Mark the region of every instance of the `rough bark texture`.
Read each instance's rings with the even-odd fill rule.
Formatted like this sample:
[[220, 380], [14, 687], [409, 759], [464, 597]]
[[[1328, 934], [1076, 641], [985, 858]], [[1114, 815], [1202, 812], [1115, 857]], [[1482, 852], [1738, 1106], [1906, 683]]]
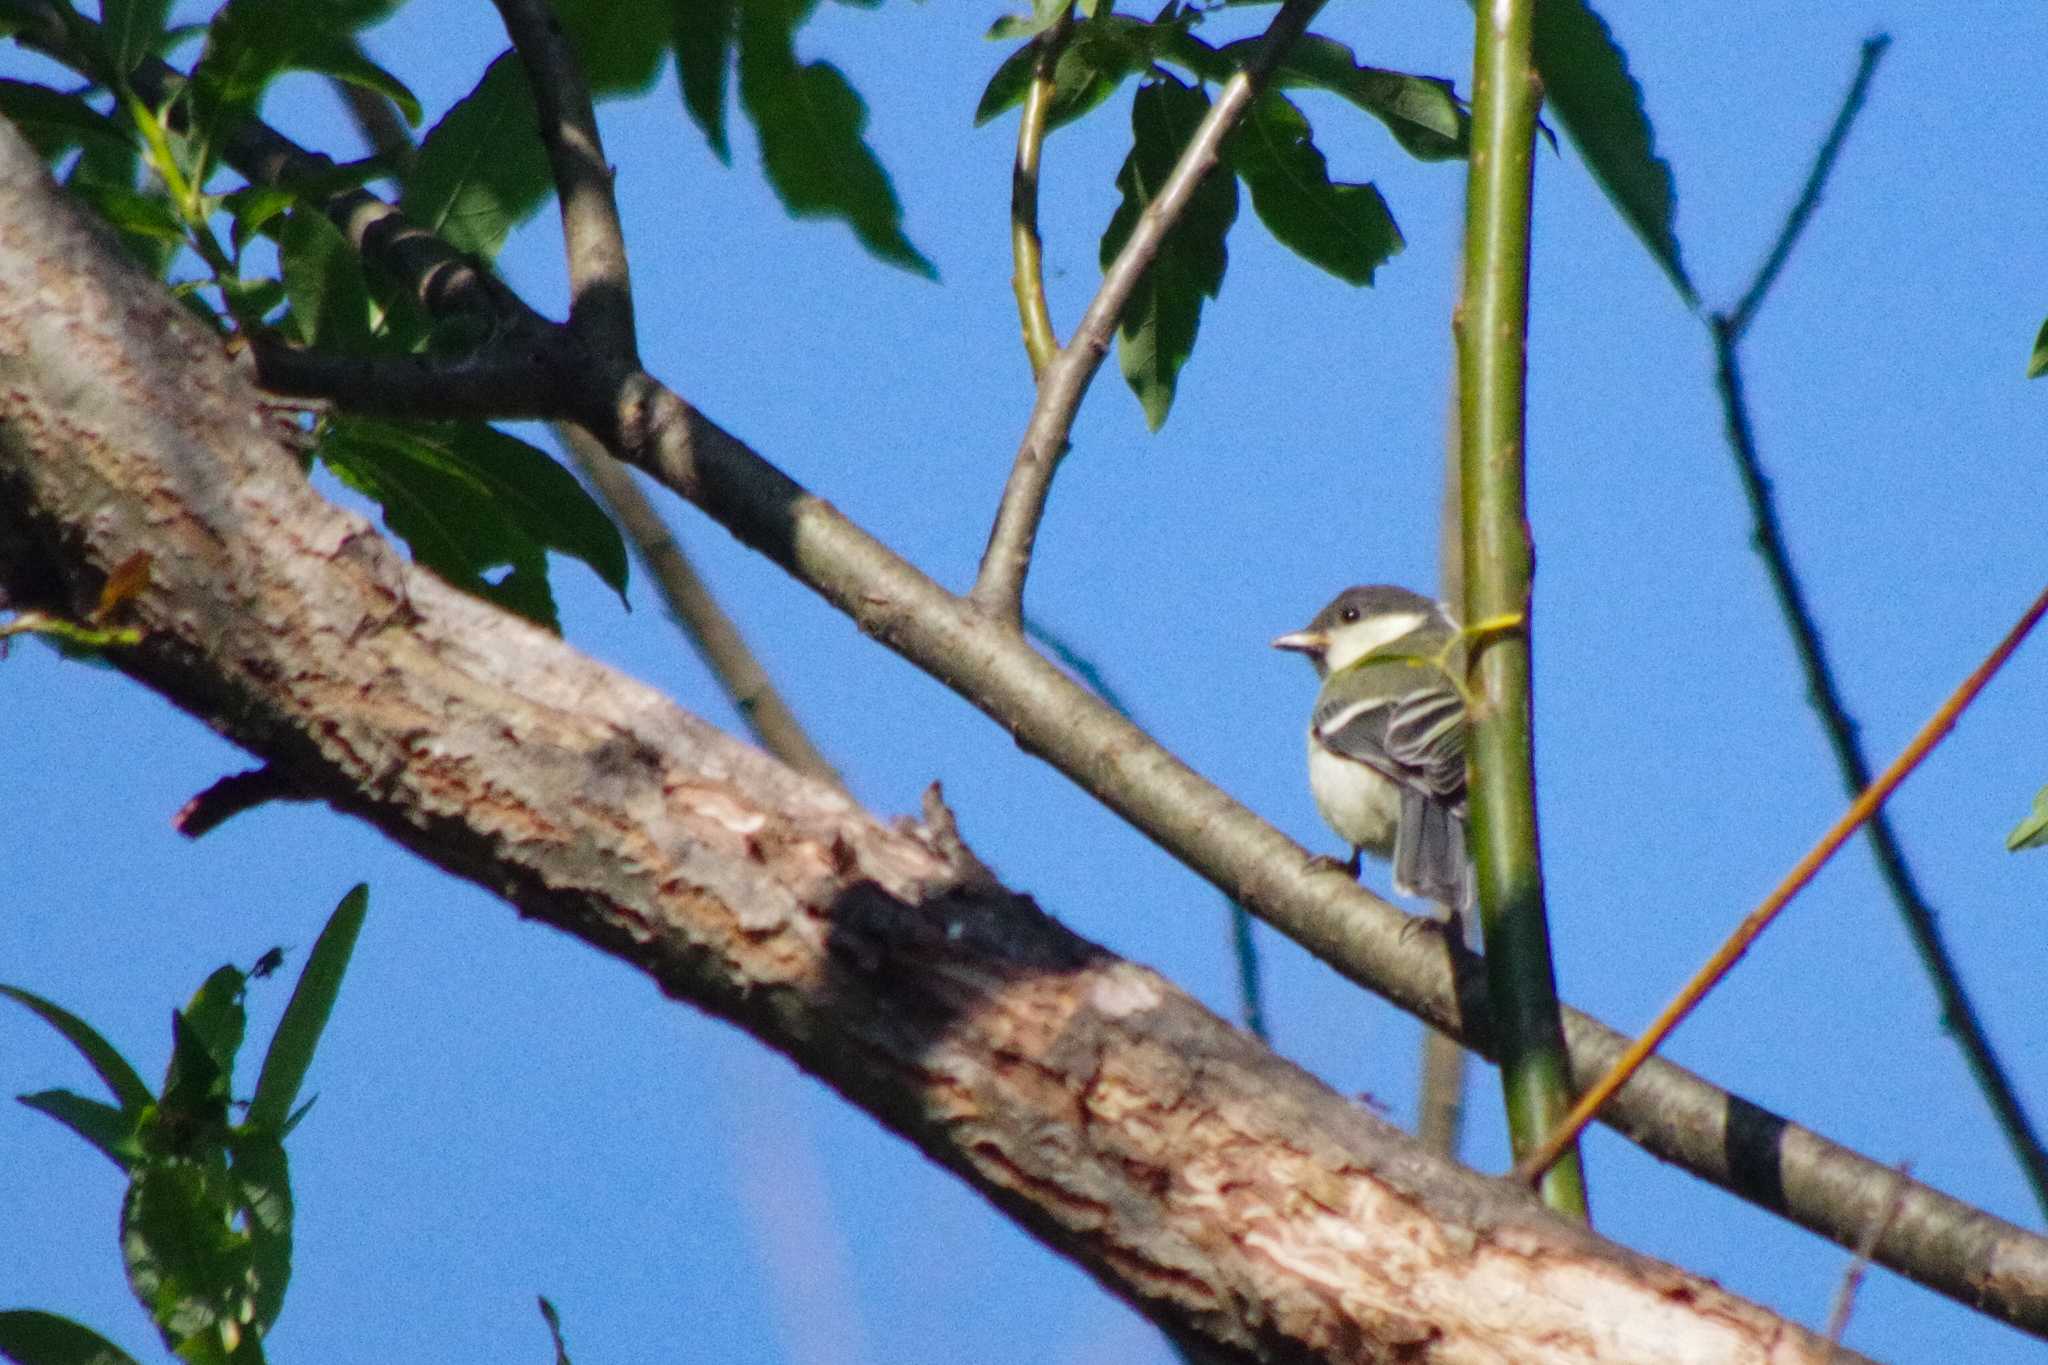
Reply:
[[1827, 1360], [1823, 1342], [1704, 1280], [1613, 1247], [1541, 1211], [1524, 1193], [1443, 1162], [1210, 1014], [1165, 980], [1075, 937], [994, 881], [967, 851], [935, 799], [922, 822], [889, 825], [534, 628], [447, 587], [308, 487], [290, 439], [216, 341], [76, 216], [22, 143], [0, 125], [0, 586], [14, 606], [85, 616], [110, 570], [140, 550], [151, 556], [149, 584], [122, 609], [143, 639], [114, 653], [117, 665], [270, 763], [308, 794], [373, 823], [406, 847], [651, 975], [669, 994], [732, 1020], [810, 1068], [1188, 1343], [1230, 1359], [1496, 1361]]

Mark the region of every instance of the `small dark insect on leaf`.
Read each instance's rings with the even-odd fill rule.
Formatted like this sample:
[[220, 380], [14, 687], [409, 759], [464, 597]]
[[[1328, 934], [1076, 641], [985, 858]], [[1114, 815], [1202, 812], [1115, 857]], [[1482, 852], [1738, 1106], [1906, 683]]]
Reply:
[[285, 954], [281, 946], [274, 946], [260, 956], [250, 970], [250, 976], [259, 979], [268, 977], [283, 965]]

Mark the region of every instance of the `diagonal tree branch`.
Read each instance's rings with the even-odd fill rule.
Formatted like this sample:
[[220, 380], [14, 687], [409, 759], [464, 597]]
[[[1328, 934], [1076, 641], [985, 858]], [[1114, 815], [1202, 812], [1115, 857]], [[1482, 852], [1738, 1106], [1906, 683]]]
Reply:
[[21, 604], [60, 614], [88, 610], [111, 566], [146, 552], [155, 571], [123, 605], [140, 643], [112, 648], [109, 661], [407, 848], [651, 976], [666, 992], [743, 1026], [831, 1083], [1207, 1358], [1246, 1362], [1484, 1349], [1525, 1361], [1831, 1360], [1827, 1342], [1699, 1279], [1617, 1248], [1546, 1214], [1510, 1187], [1424, 1156], [1411, 1141], [1220, 1021], [1157, 975], [1080, 940], [995, 881], [966, 848], [934, 792], [921, 823], [883, 825], [830, 786], [805, 778], [517, 620], [411, 566], [364, 522], [313, 491], [288, 446], [258, 420], [264, 399], [163, 289], [120, 258], [48, 179], [33, 151], [8, 128], [0, 139], [0, 583]]
[[[580, 406], [590, 408], [610, 451], [647, 470], [832, 603], [898, 654], [948, 685], [1177, 858], [1349, 978], [1489, 1057], [1493, 1046], [1479, 960], [1431, 934], [1412, 932], [1410, 918], [1341, 875], [1317, 875], [1308, 853], [1173, 758], [985, 614], [945, 591], [650, 376], [592, 357], [573, 379]], [[1605, 1110], [1601, 1119], [1659, 1157], [1852, 1249], [1869, 1230], [1861, 1211], [1896, 1179], [1892, 1170], [1657, 1058]], [[1877, 1262], [1975, 1308], [2034, 1331], [2048, 1333], [2048, 1241], [1915, 1182], [1876, 1251]], [[505, 287], [373, 195], [356, 191], [330, 201], [329, 212], [353, 244], [414, 287], [427, 308], [479, 316], [501, 337], [521, 335], [554, 345], [550, 327]], [[252, 121], [229, 140], [229, 163], [259, 184], [329, 164]], [[1574, 1085], [1590, 1085], [1619, 1055], [1629, 1040], [1600, 1021], [1565, 1010]], [[65, 61], [67, 36], [44, 5], [9, 0], [0, 10], [22, 22], [17, 39]], [[159, 102], [174, 76], [161, 63], [145, 62], [133, 78]]]
[[1251, 104], [1290, 45], [1299, 37], [1325, 0], [1285, 0], [1251, 59], [1223, 86], [1157, 196], [1140, 215], [1128, 241], [1104, 273], [1103, 280], [1067, 344], [1039, 369], [1037, 398], [999, 506], [970, 601], [1013, 632], [1021, 632], [1023, 590], [1054, 475], [1067, 450], [1079, 406], [1107, 354], [1116, 327], [1131, 296], [1198, 187], [1219, 162], [1221, 143]]

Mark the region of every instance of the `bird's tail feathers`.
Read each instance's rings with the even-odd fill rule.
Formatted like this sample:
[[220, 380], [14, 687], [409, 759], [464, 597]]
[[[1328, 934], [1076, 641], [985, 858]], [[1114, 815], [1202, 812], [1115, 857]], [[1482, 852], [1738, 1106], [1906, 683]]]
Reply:
[[1476, 930], [1476, 887], [1467, 851], [1464, 820], [1452, 809], [1413, 790], [1403, 792], [1392, 859], [1394, 884], [1401, 893], [1431, 899], [1460, 921], [1468, 939]]

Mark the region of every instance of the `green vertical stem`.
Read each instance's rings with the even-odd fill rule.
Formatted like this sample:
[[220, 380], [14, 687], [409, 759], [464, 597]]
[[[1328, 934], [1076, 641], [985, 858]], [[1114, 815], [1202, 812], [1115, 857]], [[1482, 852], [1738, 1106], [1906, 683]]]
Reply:
[[[1572, 1100], [1544, 908], [1534, 797], [1528, 623], [1533, 555], [1528, 532], [1523, 458], [1529, 235], [1534, 138], [1541, 95], [1531, 62], [1532, 0], [1483, 0], [1477, 7], [1463, 301], [1458, 317], [1466, 624], [1481, 629], [1470, 649], [1468, 679], [1473, 701], [1470, 759], [1471, 834], [1511, 1147], [1518, 1158], [1535, 1147], [1566, 1116]], [[1550, 1207], [1583, 1219], [1587, 1212], [1582, 1172], [1575, 1147], [1543, 1176], [1538, 1191]]]
[[1013, 260], [1013, 289], [1018, 303], [1023, 340], [1035, 379], [1060, 349], [1045, 294], [1038, 214], [1040, 164], [1050, 108], [1055, 91], [1054, 69], [1072, 24], [1070, 12], [1034, 40], [1036, 51], [1033, 74], [1023, 106], [1012, 178], [1011, 229]]

